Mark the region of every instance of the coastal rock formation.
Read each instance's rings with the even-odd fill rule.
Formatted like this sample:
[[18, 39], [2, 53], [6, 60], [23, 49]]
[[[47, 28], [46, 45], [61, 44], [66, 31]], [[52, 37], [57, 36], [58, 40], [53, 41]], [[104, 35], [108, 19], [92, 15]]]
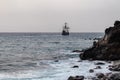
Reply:
[[109, 67], [109, 70], [114, 71], [120, 71], [120, 64], [116, 65], [113, 65]]
[[105, 30], [105, 34], [103, 38], [102, 38], [96, 42], [96, 41], [93, 42], [93, 46], [91, 48], [87, 49], [81, 54], [80, 53], [80, 58], [83, 60], [87, 60], [85, 59], [92, 60], [90, 59], [95, 60], [119, 60], [120, 58], [120, 21], [115, 21], [114, 26], [112, 27], [110, 27]]
[[98, 73], [97, 72], [96, 77], [93, 77], [95, 78], [91, 80], [120, 80], [120, 73], [108, 73], [104, 74], [102, 73]]
[[120, 73], [119, 72], [115, 73], [111, 73], [113, 72], [109, 73], [95, 73], [97, 74], [93, 77], [92, 75], [89, 79], [89, 77], [79, 76], [74, 76], [76, 77], [72, 76], [71, 76], [66, 80], [120, 80]]

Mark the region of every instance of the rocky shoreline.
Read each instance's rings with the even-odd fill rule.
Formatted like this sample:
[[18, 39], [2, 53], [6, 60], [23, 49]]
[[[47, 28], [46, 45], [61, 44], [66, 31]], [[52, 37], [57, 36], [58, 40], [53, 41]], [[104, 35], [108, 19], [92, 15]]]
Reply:
[[[104, 73], [100, 72], [95, 74], [95, 76], [91, 76], [87, 77], [83, 75], [71, 76], [67, 79], [70, 80], [120, 80], [120, 64], [116, 65], [109, 65], [108, 68], [111, 72], [107, 73]], [[101, 65], [105, 65], [105, 63], [98, 62], [94, 65], [96, 65], [96, 68], [91, 69], [90, 68], [89, 73], [93, 73], [97, 70], [99, 69], [100, 71], [102, 69]]]
[[[97, 73], [95, 77], [92, 77], [86, 80], [120, 80], [120, 73], [109, 73], [105, 74], [101, 73]], [[83, 76], [74, 76], [76, 77], [71, 76], [67, 79], [70, 80], [82, 80], [87, 79]]]
[[[120, 60], [119, 62], [120, 58], [120, 21], [115, 21], [114, 26], [112, 27], [110, 27], [105, 30], [105, 34], [103, 38], [102, 38], [97, 41], [96, 40], [93, 42], [93, 46], [92, 47], [85, 50], [80, 55], [80, 59], [85, 60], [92, 60], [90, 61], [96, 60], [100, 60], [110, 62], [111, 62], [112, 60], [113, 64], [108, 66], [108, 69], [112, 72], [108, 73], [96, 73], [96, 75], [95, 76], [88, 79], [87, 80], [120, 80]], [[77, 76], [71, 76], [67, 79], [70, 80], [86, 80], [86, 79], [84, 75], [79, 75]], [[89, 70], [89, 73], [94, 73], [94, 70], [97, 69], [101, 69], [101, 65], [104, 65], [104, 63], [97, 63], [96, 66], [97, 64], [96, 68], [92, 69]], [[77, 51], [72, 51], [75, 52], [82, 52], [78, 50], [79, 51], [75, 50]]]
[[83, 60], [89, 60], [87, 59], [98, 60], [107, 60], [105, 61], [111, 60], [109, 61], [113, 60], [111, 61], [115, 60], [119, 60], [120, 58], [120, 21], [115, 21], [114, 26], [112, 27], [110, 27], [105, 30], [105, 34], [103, 38], [97, 41], [95, 41], [93, 42], [93, 46], [90, 48], [86, 50], [81, 54], [80, 53], [80, 58]]

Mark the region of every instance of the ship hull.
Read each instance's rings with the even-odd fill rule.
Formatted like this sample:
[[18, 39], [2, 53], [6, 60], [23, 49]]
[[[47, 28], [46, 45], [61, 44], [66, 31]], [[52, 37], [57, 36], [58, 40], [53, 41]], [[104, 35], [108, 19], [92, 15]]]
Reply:
[[69, 35], [69, 32], [63, 31], [62, 30], [62, 35], [66, 36]]

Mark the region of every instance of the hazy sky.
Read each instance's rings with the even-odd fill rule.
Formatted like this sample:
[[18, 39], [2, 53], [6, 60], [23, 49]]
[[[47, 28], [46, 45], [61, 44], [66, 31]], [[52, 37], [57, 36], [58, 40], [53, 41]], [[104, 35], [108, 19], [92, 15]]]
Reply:
[[73, 32], [103, 32], [105, 29], [106, 28], [110, 26], [113, 26], [114, 21], [120, 19], [120, 0], [0, 0], [0, 32], [42, 32], [61, 32], [64, 22], [67, 22], [70, 28], [70, 31]]

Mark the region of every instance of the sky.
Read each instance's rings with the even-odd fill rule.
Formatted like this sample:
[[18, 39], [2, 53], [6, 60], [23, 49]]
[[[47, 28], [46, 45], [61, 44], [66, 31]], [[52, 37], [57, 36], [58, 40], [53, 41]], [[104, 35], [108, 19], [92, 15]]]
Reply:
[[67, 22], [69, 27], [70, 27], [70, 32], [104, 32], [105, 29], [111, 26], [113, 26], [115, 20], [120, 20], [120, 0], [0, 0], [0, 32], [61, 32], [62, 28], [63, 27], [65, 22]]

